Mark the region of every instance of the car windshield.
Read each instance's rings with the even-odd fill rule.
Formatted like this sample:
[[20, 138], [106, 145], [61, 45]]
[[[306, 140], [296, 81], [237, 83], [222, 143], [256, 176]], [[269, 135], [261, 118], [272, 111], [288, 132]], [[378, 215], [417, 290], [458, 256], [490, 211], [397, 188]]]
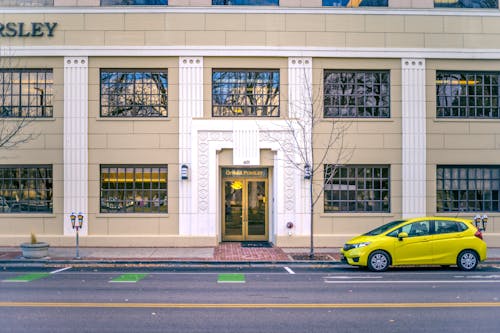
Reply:
[[379, 235], [390, 229], [399, 224], [405, 221], [403, 220], [396, 220], [383, 225], [376, 228], [364, 234], [366, 236], [374, 236]]

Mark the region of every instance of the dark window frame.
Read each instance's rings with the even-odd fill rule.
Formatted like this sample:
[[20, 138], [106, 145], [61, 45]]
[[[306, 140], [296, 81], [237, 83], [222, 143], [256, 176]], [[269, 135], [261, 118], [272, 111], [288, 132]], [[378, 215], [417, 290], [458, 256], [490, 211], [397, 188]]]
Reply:
[[[361, 164], [341, 165], [325, 164], [323, 180], [324, 188], [324, 213], [391, 213], [391, 169], [390, 165], [384, 164], [379, 165], [369, 164], [365, 165]], [[387, 187], [384, 189], [384, 181]], [[331, 174], [333, 168], [334, 175]]]
[[[100, 213], [109, 214], [168, 214], [169, 209], [168, 184], [168, 164], [102, 164], [100, 167], [100, 203], [99, 208]], [[119, 181], [119, 171], [123, 171], [123, 181]], [[157, 171], [158, 177], [156, 182], [152, 179], [155, 171]], [[149, 182], [144, 181], [149, 172]], [[165, 174], [165, 179], [161, 177], [163, 170]], [[110, 178], [105, 182], [105, 174]], [[127, 174], [129, 170], [132, 171], [131, 175]], [[114, 176], [114, 182], [110, 177]], [[142, 178], [142, 182], [137, 180]]]
[[436, 71], [436, 117], [444, 119], [500, 119], [500, 71]]
[[437, 165], [436, 170], [436, 212], [500, 212], [500, 165]]
[[[367, 0], [363, 1], [359, 4], [356, 6], [351, 6], [347, 7], [349, 0], [323, 0], [322, 2], [322, 6], [325, 7], [349, 8], [368, 7], [388, 7], [388, 0]], [[381, 4], [381, 2], [383, 2], [386, 4]]]
[[[325, 69], [323, 73], [323, 112], [324, 118], [350, 118], [361, 119], [365, 118], [384, 119], [391, 117], [391, 70], [339, 70]], [[372, 78], [371, 85], [368, 86], [366, 78], [369, 74]], [[358, 83], [357, 79], [363, 77], [362, 85]], [[344, 90], [343, 94], [335, 94], [339, 90]], [[378, 93], [370, 93], [369, 88], [373, 91], [379, 90]], [[353, 80], [348, 82], [342, 82], [342, 80]], [[379, 75], [380, 82], [376, 82], [377, 78]], [[386, 78], [388, 82], [382, 82]], [[374, 102], [375, 100], [376, 104], [368, 105]], [[331, 79], [331, 83], [326, 82]]]
[[[459, 0], [455, 3], [452, 3], [454, 4], [444, 2], [442, 3], [436, 2], [436, 0], [434, 0], [434, 8], [451, 8], [470, 9], [468, 8], [476, 9], [480, 8], [481, 9], [486, 9], [484, 8], [493, 9], [498, 9], [498, 0]], [[479, 2], [478, 7], [474, 5]]]
[[[167, 6], [168, 4], [168, 0], [101, 0], [100, 2], [100, 6], [153, 6]], [[149, 2], [151, 3], [146, 3]]]
[[[129, 68], [123, 69], [117, 69], [101, 68], [99, 76], [100, 98], [100, 117], [105, 118], [168, 118], [168, 100], [169, 96], [168, 69], [153, 69], [149, 68], [143, 69]], [[161, 86], [164, 90], [160, 89], [155, 93], [136, 95], [135, 93], [141, 85], [143, 90], [149, 85], [143, 84], [139, 81], [135, 81], [135, 75], [140, 74], [148, 74], [152, 77], [154, 75], [165, 75], [166, 86]], [[123, 83], [115, 83], [115, 89], [121, 85], [126, 86], [131, 86], [135, 94], [105, 93], [105, 87], [113, 87], [112, 83], [108, 84], [102, 81], [105, 74], [112, 75], [120, 72], [124, 75], [134, 75], [133, 82], [124, 81]], [[141, 96], [145, 98], [149, 97], [152, 100], [154, 96], [159, 99], [160, 103], [140, 104], [135, 102], [136, 96]], [[134, 103], [127, 103], [111, 102], [113, 96], [117, 100], [130, 98], [134, 99]], [[120, 112], [109, 112], [114, 108], [125, 108]], [[153, 108], [158, 108], [158, 112], [150, 113]], [[108, 103], [103, 105], [104, 100]], [[109, 111], [104, 112], [105, 108]]]
[[24, 164], [22, 165], [0, 165], [0, 213], [41, 214], [53, 213], [53, 187], [54, 183], [53, 172], [53, 165], [47, 165], [43, 164], [39, 165]]
[[279, 6], [279, 0], [212, 0], [212, 6]]
[[[43, 68], [24, 68], [20, 69], [14, 68], [0, 68], [0, 118], [53, 118], [54, 86], [54, 78], [53, 69]], [[27, 83], [22, 81], [27, 80]]]
[[[212, 70], [212, 117], [241, 118], [247, 118], [251, 117], [258, 118], [276, 118], [280, 117], [281, 91], [281, 76], [280, 69], [221, 69], [217, 68]], [[267, 84], [271, 86], [273, 90], [271, 94], [267, 93], [255, 93], [255, 90], [260, 90], [262, 86], [257, 85], [249, 86], [252, 82], [248, 78], [248, 74], [257, 75], [260, 73], [267, 74], [270, 78]], [[224, 73], [231, 73], [235, 75], [245, 75], [245, 79], [241, 82], [237, 78], [235, 83], [220, 81], [215, 81], [215, 76]], [[267, 97], [271, 104], [252, 104], [251, 102], [254, 96]], [[221, 103], [222, 102], [226, 102], [228, 98], [239, 100], [240, 98], [244, 98], [244, 103], [239, 104]], [[277, 104], [272, 104], [272, 99], [276, 99]], [[258, 115], [258, 109], [262, 110], [263, 114]], [[230, 93], [232, 87], [236, 93]], [[277, 75], [277, 84], [275, 79], [274, 75]], [[221, 102], [216, 101], [220, 99]]]

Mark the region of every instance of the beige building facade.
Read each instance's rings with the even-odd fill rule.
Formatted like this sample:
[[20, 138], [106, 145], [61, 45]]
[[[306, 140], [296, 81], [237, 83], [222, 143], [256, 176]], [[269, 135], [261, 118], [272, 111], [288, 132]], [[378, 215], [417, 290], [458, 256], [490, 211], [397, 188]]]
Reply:
[[[52, 245], [69, 246], [75, 242], [69, 215], [81, 212], [85, 218], [79, 244], [86, 246], [211, 246], [224, 241], [266, 240], [283, 247], [308, 246], [311, 233], [310, 200], [314, 200], [313, 233], [317, 247], [341, 246], [348, 238], [391, 220], [426, 215], [472, 217], [478, 214], [489, 216], [485, 238], [490, 246], [500, 246], [500, 9], [496, 8], [440, 8], [432, 1], [388, 1], [385, 7], [336, 8], [322, 5], [322, 1], [280, 0], [278, 6], [216, 6], [205, 0], [170, 0], [163, 6], [105, 6], [94, 0], [56, 0], [52, 1], [26, 1], [22, 8], [0, 0], [0, 70], [3, 77], [0, 88], [3, 126], [16, 123], [22, 115], [31, 114], [30, 122], [20, 135], [34, 134], [34, 138], [11, 149], [0, 149], [0, 246], [19, 245], [33, 232]], [[314, 190], [311, 199], [306, 164], [311, 165]]]

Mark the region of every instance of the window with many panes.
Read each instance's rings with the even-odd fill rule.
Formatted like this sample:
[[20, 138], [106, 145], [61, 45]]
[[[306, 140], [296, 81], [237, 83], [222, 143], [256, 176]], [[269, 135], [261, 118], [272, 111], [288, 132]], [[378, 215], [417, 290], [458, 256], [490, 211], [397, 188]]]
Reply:
[[357, 7], [370, 6], [387, 7], [388, 5], [388, 0], [323, 0], [322, 4], [323, 6], [344, 7], [353, 8]]
[[346, 71], [324, 70], [324, 116], [328, 118], [337, 117], [370, 118], [386, 118], [390, 117], [390, 71]]
[[280, 79], [279, 70], [214, 70], [212, 74], [212, 113], [214, 117], [279, 117], [280, 91]]
[[499, 84], [500, 72], [466, 72], [444, 71], [438, 71], [436, 74], [436, 94], [437, 118], [491, 118], [496, 119], [500, 118], [499, 107]]
[[168, 0], [101, 0], [101, 6], [117, 6], [138, 5], [147, 6], [152, 5], [168, 5]]
[[159, 70], [101, 70], [100, 76], [101, 94], [101, 117], [167, 117], [168, 93], [168, 80], [167, 71]]
[[278, 6], [279, 4], [279, 0], [212, 0], [212, 5], [234, 5], [253, 6]]
[[500, 211], [499, 206], [500, 178], [500, 166], [455, 166], [443, 165], [437, 167], [436, 185], [437, 189], [437, 212], [462, 211], [468, 212], [481, 211], [491, 211], [496, 212]]
[[53, 0], [0, 0], [0, 7], [22, 6], [23, 7], [46, 7], [53, 6], [54, 2]]
[[2, 165], [0, 168], [0, 213], [51, 213], [53, 210], [53, 183], [52, 166], [48, 165], [24, 165], [20, 166]]
[[53, 73], [51, 69], [8, 69], [4, 68], [0, 70], [0, 117], [34, 117], [41, 118], [53, 116]]
[[100, 213], [168, 213], [168, 188], [167, 184], [168, 178], [168, 165], [101, 165], [100, 186]]
[[498, 0], [434, 0], [434, 7], [439, 8], [437, 7], [456, 8], [498, 8]]
[[390, 167], [386, 165], [360, 165], [338, 166], [328, 164], [324, 166], [324, 212], [390, 212]]

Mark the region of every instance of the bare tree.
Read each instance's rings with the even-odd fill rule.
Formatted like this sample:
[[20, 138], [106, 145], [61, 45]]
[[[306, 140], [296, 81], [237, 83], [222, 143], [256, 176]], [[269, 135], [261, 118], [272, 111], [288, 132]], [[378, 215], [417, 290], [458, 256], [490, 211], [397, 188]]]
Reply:
[[[9, 50], [0, 48], [0, 149], [11, 149], [35, 139], [40, 134], [34, 133], [27, 133], [26, 129], [34, 120], [30, 111], [25, 111], [20, 107], [22, 99], [30, 98], [33, 102], [28, 104], [39, 104], [40, 109], [45, 113], [45, 100], [44, 91], [39, 88], [38, 94], [24, 94], [18, 86], [20, 86], [22, 78], [15, 73], [19, 70], [19, 61], [15, 59], [9, 52]], [[37, 86], [32, 88], [36, 90]]]
[[[315, 259], [314, 244], [314, 219], [315, 207], [324, 194], [325, 184], [331, 182], [336, 173], [337, 167], [347, 162], [352, 156], [353, 148], [347, 146], [345, 140], [346, 133], [352, 122], [347, 120], [338, 121], [333, 118], [325, 118], [323, 94], [320, 90], [322, 84], [313, 84], [309, 73], [304, 70], [305, 79], [301, 80], [304, 84], [297, 88], [301, 90], [300, 97], [294, 101], [290, 101], [289, 117], [284, 120], [283, 131], [289, 133], [290, 142], [269, 134], [269, 139], [278, 144], [284, 153], [284, 159], [303, 175], [308, 184], [310, 224], [310, 246], [309, 259]], [[290, 145], [294, 148], [289, 149]]]

